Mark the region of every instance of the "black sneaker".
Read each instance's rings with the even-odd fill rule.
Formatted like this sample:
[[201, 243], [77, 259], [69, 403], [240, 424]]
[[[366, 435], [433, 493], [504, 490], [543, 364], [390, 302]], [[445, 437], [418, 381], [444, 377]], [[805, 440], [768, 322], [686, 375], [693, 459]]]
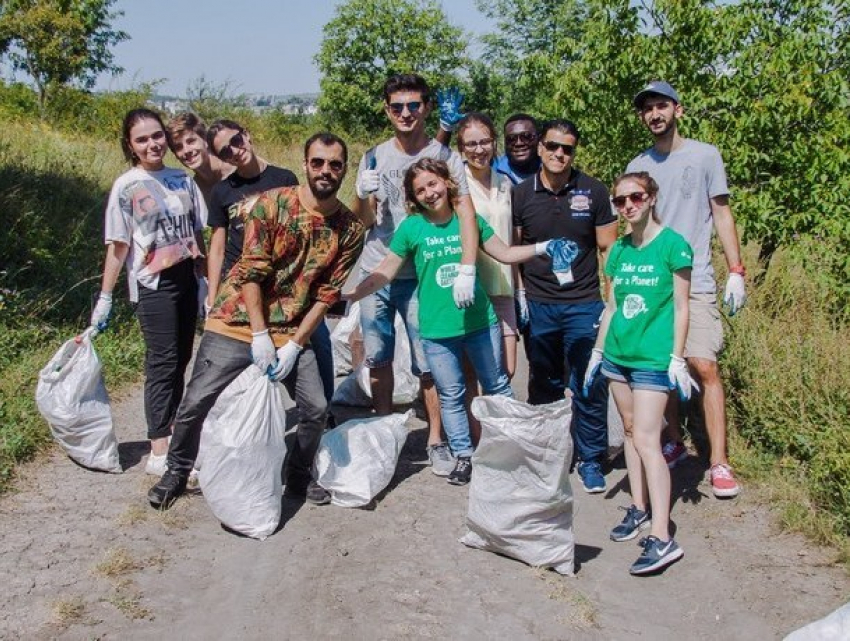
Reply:
[[166, 470], [159, 482], [150, 489], [147, 496], [151, 506], [156, 509], [165, 510], [171, 507], [175, 500], [185, 491], [188, 479], [188, 477], [179, 473], [170, 470]]
[[305, 496], [306, 501], [314, 505], [325, 505], [331, 503], [331, 494], [314, 480], [311, 480], [307, 487]]
[[458, 457], [454, 469], [448, 477], [448, 483], [459, 486], [468, 484], [471, 480], [472, 466], [470, 457]]

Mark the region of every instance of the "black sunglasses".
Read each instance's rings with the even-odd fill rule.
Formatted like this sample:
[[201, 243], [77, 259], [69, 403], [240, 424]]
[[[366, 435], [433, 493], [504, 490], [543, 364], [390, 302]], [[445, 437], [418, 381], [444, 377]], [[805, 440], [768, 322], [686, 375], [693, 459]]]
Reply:
[[411, 101], [413, 102], [401, 103], [389, 103], [390, 112], [397, 116], [401, 115], [406, 107], [410, 114], [415, 115], [420, 111], [423, 103], [420, 101]]
[[574, 145], [565, 144], [547, 140], [541, 143], [546, 150], [553, 153], [560, 148], [566, 156], [572, 156], [576, 150]]
[[521, 132], [519, 133], [506, 135], [505, 140], [506, 145], [514, 145], [520, 142], [522, 143], [529, 144], [533, 143], [536, 139], [536, 134], [532, 132]]
[[221, 159], [226, 161], [232, 158], [234, 154], [233, 149], [234, 147], [242, 149], [244, 147], [245, 141], [244, 132], [238, 132], [230, 138], [229, 142], [218, 151], [216, 155]]
[[344, 162], [340, 160], [329, 160], [315, 157], [309, 159], [308, 162], [310, 168], [316, 171], [321, 170], [326, 165], [335, 173], [342, 171], [345, 166]]

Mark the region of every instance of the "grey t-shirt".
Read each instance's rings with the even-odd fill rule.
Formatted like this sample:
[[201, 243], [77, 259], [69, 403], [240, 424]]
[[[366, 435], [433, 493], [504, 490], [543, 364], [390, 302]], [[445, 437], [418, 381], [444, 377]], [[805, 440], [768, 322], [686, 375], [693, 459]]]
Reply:
[[711, 259], [711, 241], [713, 230], [713, 221], [710, 203], [711, 198], [729, 194], [726, 174], [721, 156], [717, 148], [712, 145], [685, 138], [683, 144], [670, 154], [660, 154], [651, 147], [631, 161], [627, 168], [628, 172], [647, 171], [659, 185], [659, 193], [657, 211], [662, 223], [682, 235], [694, 249], [691, 291], [698, 294], [716, 294], [716, 286]]
[[[369, 228], [360, 261], [360, 268], [367, 272], [373, 271], [389, 252], [389, 245], [395, 231], [408, 214], [406, 208], [403, 182], [405, 173], [409, 167], [421, 158], [432, 158], [446, 161], [453, 178], [458, 185], [459, 195], [468, 195], [469, 191], [462, 162], [458, 154], [435, 140], [431, 140], [420, 152], [414, 155], [408, 155], [397, 147], [393, 138], [366, 152], [360, 162], [357, 174], [369, 168], [377, 170], [380, 176], [380, 186], [375, 195], [377, 202], [376, 222]], [[401, 279], [415, 279], [416, 275], [412, 261], [406, 261], [396, 276]]]

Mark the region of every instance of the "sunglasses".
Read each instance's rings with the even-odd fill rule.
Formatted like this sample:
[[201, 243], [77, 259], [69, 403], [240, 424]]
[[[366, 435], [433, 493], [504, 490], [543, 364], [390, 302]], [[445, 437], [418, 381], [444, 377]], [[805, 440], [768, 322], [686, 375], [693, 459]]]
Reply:
[[473, 152], [476, 148], [480, 147], [484, 149], [490, 148], [493, 144], [493, 139], [486, 138], [482, 140], [462, 142], [462, 148], [466, 151]]
[[235, 147], [240, 149], [244, 148], [245, 142], [244, 132], [239, 132], [232, 136], [227, 145], [223, 146], [216, 154], [220, 159], [226, 161], [232, 158], [234, 154], [233, 148]]
[[629, 194], [620, 196], [613, 197], [611, 200], [613, 204], [616, 208], [621, 209], [626, 205], [627, 200], [631, 202], [634, 205], [639, 205], [646, 201], [650, 196], [645, 192], [634, 192]]
[[420, 101], [414, 101], [410, 102], [404, 103], [399, 102], [389, 103], [389, 108], [392, 114], [396, 116], [400, 116], [406, 107], [410, 115], [416, 115], [420, 110], [423, 103]]
[[561, 149], [565, 155], [572, 156], [575, 152], [575, 146], [573, 145], [565, 144], [547, 140], [541, 143], [546, 150], [553, 153], [559, 149]]
[[329, 160], [315, 157], [309, 159], [308, 162], [310, 168], [316, 171], [323, 169], [326, 164], [332, 172], [337, 173], [341, 172], [345, 166], [344, 162], [340, 160]]
[[506, 135], [505, 139], [506, 145], [514, 145], [518, 143], [531, 144], [536, 140], [536, 134], [532, 132], [521, 132], [519, 133]]

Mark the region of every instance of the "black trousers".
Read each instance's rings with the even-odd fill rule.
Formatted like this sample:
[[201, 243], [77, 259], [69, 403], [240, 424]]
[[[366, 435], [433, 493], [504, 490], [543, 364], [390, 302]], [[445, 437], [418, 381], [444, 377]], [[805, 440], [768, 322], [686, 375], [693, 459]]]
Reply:
[[198, 311], [197, 286], [193, 261], [184, 260], [160, 273], [159, 287], [155, 290], [139, 285], [139, 300], [136, 310], [146, 345], [144, 402], [149, 440], [171, 436], [171, 427], [183, 395], [185, 371], [191, 359]]

